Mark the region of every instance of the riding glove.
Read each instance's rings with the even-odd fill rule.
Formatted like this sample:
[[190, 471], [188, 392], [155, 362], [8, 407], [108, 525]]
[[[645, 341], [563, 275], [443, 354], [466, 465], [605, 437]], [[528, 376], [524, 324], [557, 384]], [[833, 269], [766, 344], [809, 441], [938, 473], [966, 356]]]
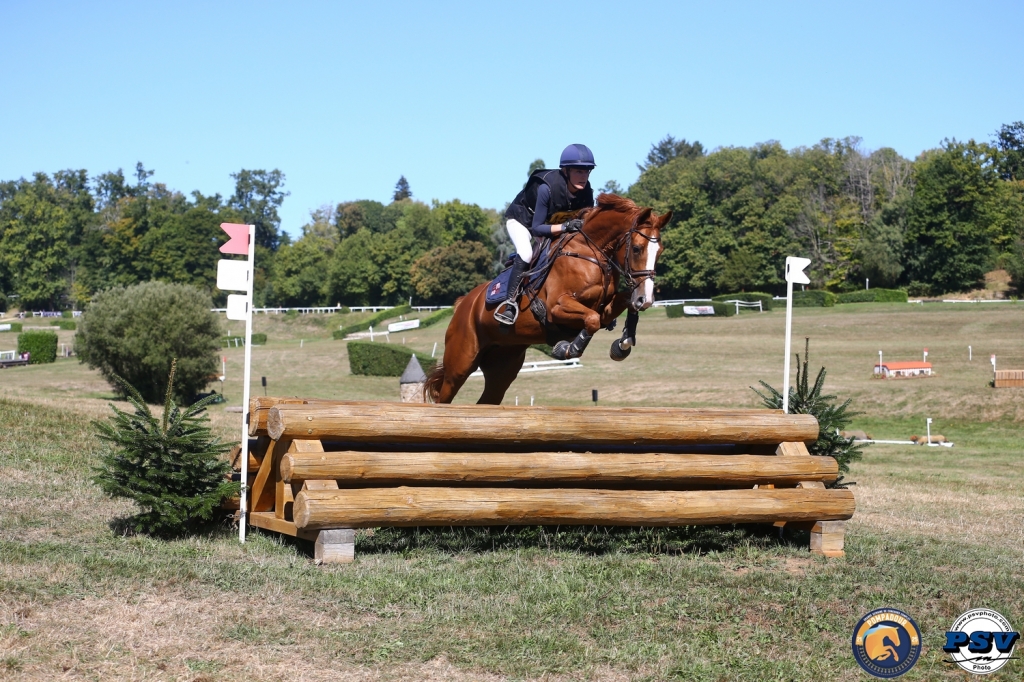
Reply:
[[583, 225], [583, 221], [580, 219], [572, 219], [563, 223], [562, 228], [564, 233], [572, 233], [579, 232]]

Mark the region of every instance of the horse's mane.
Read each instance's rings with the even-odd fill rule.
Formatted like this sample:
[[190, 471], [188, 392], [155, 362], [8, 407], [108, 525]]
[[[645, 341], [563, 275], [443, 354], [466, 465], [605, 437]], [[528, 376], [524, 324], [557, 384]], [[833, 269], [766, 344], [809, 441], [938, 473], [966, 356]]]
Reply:
[[577, 218], [586, 219], [605, 211], [614, 211], [632, 214], [642, 210], [634, 202], [626, 198], [613, 194], [602, 194], [597, 197], [597, 206], [585, 208], [575, 211], [565, 211], [554, 214], [549, 219], [552, 224], [561, 223], [573, 217]]

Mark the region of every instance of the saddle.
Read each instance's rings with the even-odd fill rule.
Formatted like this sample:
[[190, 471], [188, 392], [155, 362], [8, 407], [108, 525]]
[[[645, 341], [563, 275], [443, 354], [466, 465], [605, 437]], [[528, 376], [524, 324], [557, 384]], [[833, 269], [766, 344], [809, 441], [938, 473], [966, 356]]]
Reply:
[[[524, 276], [523, 293], [532, 294], [531, 298], [537, 294], [545, 281], [555, 257], [555, 250], [552, 239], [544, 239], [538, 248], [534, 250], [534, 255]], [[512, 254], [506, 262], [504, 270], [488, 284], [485, 300], [488, 309], [498, 305], [506, 300], [508, 296], [508, 285], [511, 274]]]

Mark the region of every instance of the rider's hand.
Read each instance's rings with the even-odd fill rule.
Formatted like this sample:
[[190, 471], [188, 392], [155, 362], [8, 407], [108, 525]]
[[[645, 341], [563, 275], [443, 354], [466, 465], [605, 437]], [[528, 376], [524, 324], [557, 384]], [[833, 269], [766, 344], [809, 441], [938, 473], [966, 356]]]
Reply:
[[562, 229], [564, 233], [572, 233], [579, 232], [583, 225], [583, 221], [577, 218], [569, 220], [562, 224]]

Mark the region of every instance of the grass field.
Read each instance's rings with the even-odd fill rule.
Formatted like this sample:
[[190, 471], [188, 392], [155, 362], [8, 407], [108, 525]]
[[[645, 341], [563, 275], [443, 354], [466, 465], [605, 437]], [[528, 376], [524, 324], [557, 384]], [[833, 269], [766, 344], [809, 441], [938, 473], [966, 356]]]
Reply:
[[[1024, 367], [1024, 305], [907, 305], [863, 304], [794, 312], [794, 349], [810, 336], [812, 369], [828, 367], [827, 388], [864, 413], [852, 424], [881, 439], [904, 439], [923, 430], [926, 416], [956, 447], [871, 446], [851, 473], [859, 511], [848, 525], [845, 559], [809, 557], [804, 533], [780, 538], [765, 528], [708, 529], [665, 551], [571, 552], [542, 541], [506, 548], [451, 552], [422, 548], [386, 553], [365, 542], [354, 565], [315, 568], [306, 545], [255, 531], [243, 548], [227, 526], [201, 538], [165, 542], [113, 533], [109, 522], [132, 511], [128, 505], [103, 498], [87, 478], [100, 450], [88, 422], [109, 414], [110, 389], [100, 377], [72, 359], [0, 373], [0, 679], [297, 680], [547, 679], [650, 680], [867, 680], [852, 659], [849, 640], [855, 620], [874, 607], [894, 606], [910, 612], [924, 632], [924, 652], [908, 680], [962, 679], [967, 675], [942, 663], [942, 634], [961, 611], [982, 605], [1002, 611], [1019, 630], [1024, 624], [1024, 444], [1024, 389], [991, 389], [991, 353], [1003, 368]], [[613, 334], [598, 334], [577, 370], [525, 375], [514, 383], [505, 404], [585, 405], [597, 388], [603, 405], [758, 406], [750, 387], [760, 379], [781, 385], [783, 313], [748, 313], [728, 319], [670, 319], [655, 309], [642, 315], [636, 351], [622, 364], [606, 358]], [[395, 400], [398, 379], [350, 376], [343, 342], [330, 340], [331, 329], [359, 318], [349, 315], [330, 318], [259, 316], [255, 328], [268, 334], [268, 345], [254, 349], [254, 393], [265, 375], [272, 395]], [[938, 375], [929, 379], [884, 381], [871, 378], [879, 349], [891, 360], [919, 359], [925, 346]], [[406, 344], [420, 351], [443, 350], [444, 325], [404, 334]], [[226, 349], [229, 404], [240, 405], [241, 349]], [[216, 405], [211, 414], [219, 434], [236, 440], [239, 416]], [[1016, 659], [991, 679], [1024, 679], [1024, 664]], [[471, 378], [458, 402], [475, 402], [482, 380]], [[0, 351], [13, 346], [13, 335], [0, 334]]]

